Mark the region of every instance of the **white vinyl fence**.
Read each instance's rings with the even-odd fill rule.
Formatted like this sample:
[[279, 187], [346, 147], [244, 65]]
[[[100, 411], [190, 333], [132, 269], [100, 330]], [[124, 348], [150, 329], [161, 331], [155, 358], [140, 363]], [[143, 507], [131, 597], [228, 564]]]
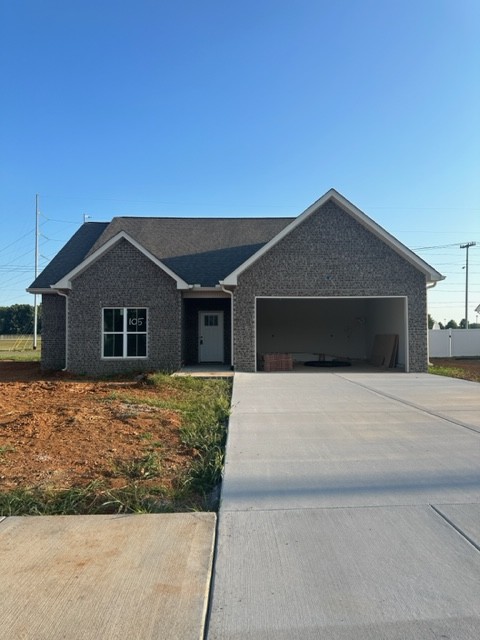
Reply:
[[480, 329], [446, 329], [442, 330], [429, 330], [429, 357], [469, 357], [476, 356], [480, 357]]

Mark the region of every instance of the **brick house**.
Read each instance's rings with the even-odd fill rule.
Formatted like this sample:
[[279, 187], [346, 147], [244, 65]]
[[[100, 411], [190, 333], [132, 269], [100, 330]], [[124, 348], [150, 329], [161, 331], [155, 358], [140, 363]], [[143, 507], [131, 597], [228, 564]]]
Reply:
[[256, 371], [259, 354], [285, 352], [302, 360], [321, 352], [360, 361], [369, 359], [376, 334], [395, 334], [399, 336], [398, 364], [404, 371], [426, 372], [428, 360], [426, 290], [444, 277], [392, 236], [332, 188], [297, 218], [161, 218], [117, 217], [109, 223], [86, 222], [28, 288], [31, 293], [42, 294], [42, 366], [46, 369], [64, 369], [77, 373], [103, 375], [132, 370], [176, 370], [183, 364], [215, 362], [227, 364], [240, 371]]

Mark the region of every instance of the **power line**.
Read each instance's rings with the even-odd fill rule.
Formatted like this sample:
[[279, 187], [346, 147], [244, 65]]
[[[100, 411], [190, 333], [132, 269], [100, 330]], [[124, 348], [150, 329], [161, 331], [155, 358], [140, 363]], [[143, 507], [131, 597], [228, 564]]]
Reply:
[[32, 235], [30, 234], [34, 233], [34, 229], [31, 230], [15, 240], [9, 244], [1, 248], [0, 251], [3, 251], [9, 248], [15, 244], [29, 235]]
[[427, 250], [438, 249], [442, 249], [452, 247], [457, 247], [462, 243], [454, 243], [450, 244], [432, 246], [418, 247], [412, 250], [416, 251]]
[[43, 216], [45, 220], [51, 222], [67, 224], [71, 224], [79, 226], [83, 223], [81, 222], [70, 221], [54, 219]]

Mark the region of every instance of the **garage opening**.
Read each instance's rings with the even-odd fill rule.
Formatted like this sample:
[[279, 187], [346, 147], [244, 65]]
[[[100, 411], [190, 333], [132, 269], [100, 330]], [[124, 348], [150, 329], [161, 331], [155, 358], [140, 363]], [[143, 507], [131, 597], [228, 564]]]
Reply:
[[348, 360], [353, 364], [372, 363], [372, 355], [378, 343], [379, 336], [398, 336], [398, 349], [395, 363], [395, 367], [408, 372], [407, 307], [407, 299], [403, 297], [345, 297], [341, 298], [257, 297], [256, 302], [256, 336], [257, 370], [267, 354], [289, 354], [294, 362], [299, 364], [324, 358], [329, 359]]

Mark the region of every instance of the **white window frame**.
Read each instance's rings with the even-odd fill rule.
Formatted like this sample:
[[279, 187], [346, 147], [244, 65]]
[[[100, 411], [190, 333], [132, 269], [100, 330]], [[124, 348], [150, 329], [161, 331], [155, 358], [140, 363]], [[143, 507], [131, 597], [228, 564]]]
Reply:
[[[143, 306], [136, 307], [136, 306], [123, 307], [115, 306], [102, 307], [101, 328], [101, 358], [107, 360], [135, 360], [148, 358], [148, 346], [149, 309]], [[123, 329], [121, 333], [123, 338], [122, 347], [123, 356], [104, 356], [105, 339], [104, 341], [105, 335], [117, 335], [121, 332], [115, 331], [105, 331], [105, 317], [104, 312], [107, 310], [123, 310]], [[145, 310], [146, 316], [146, 331], [128, 331], [127, 323], [128, 311], [133, 310], [138, 310], [140, 309]], [[128, 335], [146, 335], [146, 354], [141, 356], [136, 355], [132, 356], [125, 355], [128, 351]]]

